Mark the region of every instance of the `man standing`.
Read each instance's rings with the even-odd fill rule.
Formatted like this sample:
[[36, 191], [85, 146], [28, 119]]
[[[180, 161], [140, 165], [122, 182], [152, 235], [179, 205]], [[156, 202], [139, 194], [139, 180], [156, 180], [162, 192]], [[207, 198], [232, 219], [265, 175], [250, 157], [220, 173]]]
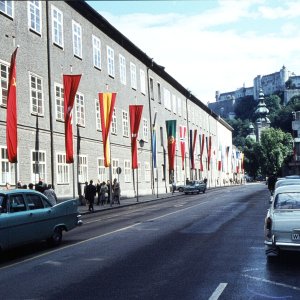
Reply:
[[93, 184], [93, 180], [90, 180], [90, 184], [86, 186], [86, 191], [85, 196], [89, 204], [89, 210], [90, 212], [94, 212], [94, 199], [96, 195], [96, 188]]

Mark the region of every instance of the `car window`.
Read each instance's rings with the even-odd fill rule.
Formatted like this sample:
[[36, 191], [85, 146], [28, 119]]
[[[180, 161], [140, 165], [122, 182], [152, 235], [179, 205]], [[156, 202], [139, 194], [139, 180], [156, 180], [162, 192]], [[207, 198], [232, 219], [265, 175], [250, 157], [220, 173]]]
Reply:
[[17, 194], [15, 195], [10, 195], [9, 198], [9, 212], [12, 213], [23, 211], [27, 210], [26, 209], [25, 203], [22, 195], [21, 194]]
[[277, 195], [274, 204], [274, 208], [277, 209], [300, 209], [300, 193], [293, 192], [295, 193], [282, 193]]
[[5, 195], [0, 195], [0, 206], [1, 208], [0, 213], [6, 213], [7, 211], [7, 203]]
[[42, 199], [40, 195], [32, 194], [28, 194], [26, 195], [28, 207], [31, 210], [37, 209], [41, 209], [44, 208], [44, 204]]

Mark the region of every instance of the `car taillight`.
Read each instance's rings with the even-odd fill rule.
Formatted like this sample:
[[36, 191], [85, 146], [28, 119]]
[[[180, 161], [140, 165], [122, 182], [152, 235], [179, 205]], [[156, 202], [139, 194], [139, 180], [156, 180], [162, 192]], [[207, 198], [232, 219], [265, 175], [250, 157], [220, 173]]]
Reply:
[[269, 217], [267, 217], [265, 221], [265, 227], [266, 231], [265, 233], [267, 238], [270, 239], [272, 236], [272, 219]]

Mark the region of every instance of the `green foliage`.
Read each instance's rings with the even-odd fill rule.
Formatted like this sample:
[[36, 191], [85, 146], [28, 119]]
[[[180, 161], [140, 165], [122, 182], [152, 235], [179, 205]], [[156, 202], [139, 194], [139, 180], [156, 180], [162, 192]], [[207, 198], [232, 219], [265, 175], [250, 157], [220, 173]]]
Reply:
[[261, 144], [252, 140], [248, 138], [243, 149], [244, 155], [244, 166], [246, 171], [249, 175], [254, 177], [254, 179], [260, 175], [261, 175], [261, 165], [262, 167], [264, 160], [265, 162], [265, 154], [264, 152]]
[[250, 121], [248, 120], [244, 120], [244, 121], [238, 118], [239, 119], [226, 119], [226, 122], [234, 129], [233, 134], [233, 143], [235, 146], [243, 148], [245, 144], [245, 139], [249, 132]]
[[234, 109], [236, 116], [236, 118], [243, 120], [249, 119], [251, 120], [253, 116], [253, 114], [257, 105], [257, 103], [253, 98], [252, 96], [247, 96], [240, 99], [236, 100], [235, 108]]
[[284, 161], [287, 156], [291, 155], [292, 151], [292, 142], [293, 140], [291, 134], [283, 132], [281, 129], [270, 128], [265, 130], [261, 134], [261, 146], [263, 150], [263, 160], [265, 160], [261, 162], [261, 168], [263, 173], [266, 174], [279, 173]]

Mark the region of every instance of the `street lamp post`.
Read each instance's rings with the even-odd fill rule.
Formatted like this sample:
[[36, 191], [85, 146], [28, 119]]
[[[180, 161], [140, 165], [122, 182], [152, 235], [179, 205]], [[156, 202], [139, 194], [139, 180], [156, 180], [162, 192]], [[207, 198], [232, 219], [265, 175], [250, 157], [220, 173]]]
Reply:
[[[139, 177], [138, 172], [139, 166], [136, 170], [137, 178], [137, 202], [139, 202], [139, 189], [138, 191], [139, 183]], [[141, 148], [145, 147], [144, 146], [145, 141], [143, 139], [139, 140], [140, 149]], [[142, 149], [141, 150], [142, 152]]]

